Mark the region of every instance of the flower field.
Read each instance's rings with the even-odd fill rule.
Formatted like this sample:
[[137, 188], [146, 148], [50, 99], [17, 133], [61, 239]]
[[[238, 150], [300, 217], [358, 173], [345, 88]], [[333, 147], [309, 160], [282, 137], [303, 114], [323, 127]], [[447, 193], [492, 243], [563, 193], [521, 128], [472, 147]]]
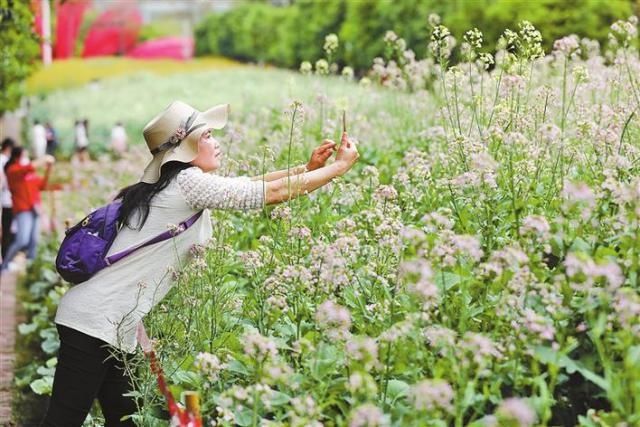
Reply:
[[[361, 159], [355, 170], [315, 194], [255, 213], [213, 212], [214, 233], [207, 247], [193, 247], [193, 262], [173, 274], [177, 285], [145, 321], [175, 396], [192, 389], [199, 392], [206, 425], [277, 426], [640, 426], [640, 156], [638, 110], [640, 103], [640, 59], [631, 42], [637, 39], [637, 19], [614, 23], [607, 47], [572, 35], [555, 42], [553, 52], [542, 53], [539, 33], [527, 22], [504, 34], [496, 56], [490, 55], [479, 31], [469, 31], [456, 44], [446, 28], [434, 23], [430, 57], [418, 60], [395, 33], [387, 33], [387, 55], [374, 62], [369, 76], [358, 83], [349, 71], [331, 70], [331, 53], [339, 41], [327, 38], [327, 60], [303, 64], [304, 74], [248, 67], [183, 75], [123, 77], [102, 82], [99, 86], [54, 92], [33, 104], [33, 113], [61, 122], [79, 113], [92, 118], [97, 136], [119, 118], [138, 134], [148, 118], [175, 98], [188, 101], [198, 108], [227, 101], [232, 104], [231, 123], [221, 138], [226, 155], [225, 173], [251, 175], [300, 163], [323, 138], [338, 139], [345, 108], [349, 133], [360, 141]], [[143, 426], [167, 425], [165, 405], [142, 353], [129, 362], [141, 408], [135, 419]], [[105, 199], [126, 183], [115, 168], [97, 167], [86, 190]], [[52, 298], [69, 286], [49, 277]], [[460, 59], [454, 67], [449, 64], [452, 53]], [[127, 164], [128, 173], [145, 162]]]

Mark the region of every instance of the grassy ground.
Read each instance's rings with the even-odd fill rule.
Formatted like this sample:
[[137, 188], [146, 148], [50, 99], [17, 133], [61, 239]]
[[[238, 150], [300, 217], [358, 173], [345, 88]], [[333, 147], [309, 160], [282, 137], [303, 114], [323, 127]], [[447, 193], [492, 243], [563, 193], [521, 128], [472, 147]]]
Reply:
[[[234, 139], [254, 143], [272, 128], [271, 122], [277, 117], [278, 127], [287, 125], [282, 115], [293, 99], [302, 101], [306, 109], [323, 110], [324, 119], [333, 119], [332, 125], [325, 130], [332, 132], [322, 137], [339, 137], [339, 116], [329, 111], [345, 106], [349, 112], [350, 129], [355, 131], [361, 126], [366, 127], [372, 125], [367, 120], [382, 111], [405, 120], [410, 116], [396, 114], [395, 110], [407, 108], [404, 94], [388, 91], [371, 91], [338, 78], [318, 78], [289, 71], [248, 66], [238, 68], [206, 69], [195, 72], [166, 75], [144, 72], [105, 79], [94, 84], [53, 91], [31, 99], [30, 119], [52, 122], [57, 131], [62, 150], [69, 153], [73, 146], [73, 121], [82, 117], [89, 120], [90, 150], [96, 154], [104, 150], [109, 141], [110, 130], [117, 121], [121, 121], [129, 134], [131, 145], [143, 144], [141, 132], [145, 124], [172, 101], [181, 100], [199, 109], [205, 109], [219, 103], [231, 103], [230, 126], [225, 130], [241, 134]], [[419, 126], [423, 116], [419, 115], [417, 121], [405, 125], [409, 126]], [[317, 118], [310, 126], [320, 128], [320, 122]], [[242, 123], [241, 118], [249, 116], [248, 122]], [[321, 104], [318, 97], [327, 97]]]

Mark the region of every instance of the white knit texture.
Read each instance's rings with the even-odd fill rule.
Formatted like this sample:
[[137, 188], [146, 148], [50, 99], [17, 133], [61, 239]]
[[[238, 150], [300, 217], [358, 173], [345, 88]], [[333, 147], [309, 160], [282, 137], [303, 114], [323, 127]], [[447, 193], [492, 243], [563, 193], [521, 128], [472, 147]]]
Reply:
[[110, 255], [139, 244], [171, 228], [200, 210], [205, 209], [203, 215], [185, 232], [173, 238], [145, 247], [115, 264], [100, 271], [88, 280], [69, 289], [60, 300], [55, 320], [57, 324], [64, 325], [106, 342], [127, 352], [135, 352], [137, 325], [165, 296], [174, 284], [174, 273], [189, 261], [190, 251], [194, 244], [206, 244], [213, 232], [209, 208], [226, 209], [249, 209], [262, 207], [264, 202], [263, 181], [252, 181], [248, 178], [225, 178], [204, 173], [198, 168], [194, 167], [183, 171], [152, 200], [148, 219], [140, 230], [125, 227], [119, 232], [109, 251]]
[[179, 173], [177, 179], [178, 185], [188, 205], [196, 210], [208, 208], [215, 209], [236, 209], [245, 210], [262, 208], [264, 204], [264, 184], [263, 180], [253, 181], [247, 177], [226, 177], [205, 173], [199, 167], [192, 167]]

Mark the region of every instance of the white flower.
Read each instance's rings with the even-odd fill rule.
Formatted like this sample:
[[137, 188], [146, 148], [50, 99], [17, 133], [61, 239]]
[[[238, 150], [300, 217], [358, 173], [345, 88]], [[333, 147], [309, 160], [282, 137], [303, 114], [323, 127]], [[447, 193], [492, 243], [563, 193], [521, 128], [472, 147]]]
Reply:
[[337, 50], [339, 44], [339, 40], [337, 35], [332, 33], [326, 36], [323, 48], [328, 55], [331, 54]]
[[354, 76], [354, 72], [353, 68], [349, 67], [350, 66], [345, 66], [342, 71], [342, 76], [348, 79], [352, 79]]
[[312, 71], [312, 64], [308, 61], [303, 61], [300, 66], [300, 72], [305, 75], [307, 75], [311, 73]]
[[327, 75], [329, 72], [329, 66], [328, 62], [324, 59], [319, 59], [321, 60], [316, 61], [315, 66], [316, 74], [323, 75]]

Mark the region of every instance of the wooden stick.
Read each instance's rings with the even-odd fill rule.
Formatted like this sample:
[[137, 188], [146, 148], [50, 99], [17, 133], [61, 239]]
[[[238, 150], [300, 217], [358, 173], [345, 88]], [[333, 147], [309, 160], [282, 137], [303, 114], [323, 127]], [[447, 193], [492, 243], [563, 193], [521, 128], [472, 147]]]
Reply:
[[194, 391], [185, 391], [184, 393], [186, 408], [188, 413], [193, 416], [194, 420], [197, 425], [201, 425], [200, 407], [199, 396], [198, 392]]

